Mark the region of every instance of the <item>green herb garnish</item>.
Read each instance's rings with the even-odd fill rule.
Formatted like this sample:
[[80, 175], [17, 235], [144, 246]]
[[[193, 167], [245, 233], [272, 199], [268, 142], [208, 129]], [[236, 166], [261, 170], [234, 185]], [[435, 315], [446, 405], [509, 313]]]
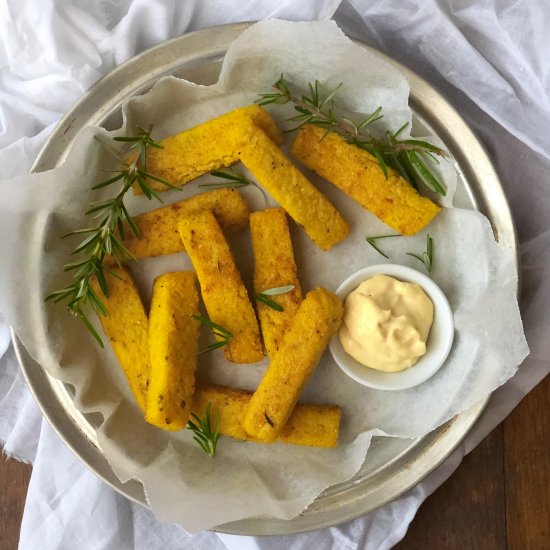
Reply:
[[275, 310], [281, 312], [285, 309], [268, 297], [270, 296], [279, 295], [287, 293], [291, 291], [295, 288], [294, 285], [286, 285], [286, 286], [271, 288], [255, 294], [257, 300], [263, 303], [269, 307]]
[[195, 413], [190, 413], [194, 421], [189, 420], [186, 427], [194, 433], [193, 438], [210, 457], [214, 457], [216, 453], [217, 442], [220, 436], [219, 431], [220, 416], [219, 409], [214, 427], [212, 426], [211, 419], [211, 401], [206, 406], [204, 419], [199, 418]]
[[407, 254], [415, 258], [421, 262], [425, 267], [429, 274], [431, 273], [433, 265], [433, 240], [429, 234], [427, 234], [426, 245], [426, 251], [420, 255], [413, 253], [408, 252]]
[[219, 339], [203, 350], [196, 354], [199, 355], [225, 346], [231, 342], [234, 336], [231, 332], [224, 327], [218, 324], [213, 322], [209, 319], [200, 315], [192, 315], [192, 318], [200, 322], [205, 326], [211, 329], [212, 334]]
[[268, 198], [262, 187], [252, 180], [232, 169], [219, 169], [211, 172], [211, 175], [223, 179], [224, 181], [199, 184], [199, 187], [207, 189], [239, 188], [249, 186], [253, 186], [261, 192], [264, 200], [264, 205], [267, 209]]
[[421, 182], [433, 191], [443, 195], [447, 194], [445, 187], [430, 170], [426, 162], [438, 162], [434, 155], [444, 157], [448, 155], [445, 151], [429, 142], [413, 139], [398, 139], [409, 123], [405, 123], [396, 133], [387, 132], [382, 139], [371, 134], [369, 126], [383, 117], [381, 106], [358, 122], [337, 114], [334, 105], [334, 98], [342, 86], [342, 82], [332, 90], [322, 95], [319, 80], [308, 84], [309, 92], [298, 97], [291, 92], [288, 81], [282, 75], [273, 85], [271, 93], [260, 94], [257, 103], [261, 105], [293, 103], [295, 109], [299, 114], [288, 120], [298, 123], [291, 131], [296, 130], [306, 124], [311, 124], [339, 134], [349, 142], [367, 151], [375, 156], [387, 180], [389, 166], [396, 170], [415, 187]]
[[[119, 265], [123, 262], [135, 258], [122, 242], [124, 238], [124, 221], [139, 239], [140, 231], [125, 207], [124, 196], [136, 183], [148, 199], [155, 198], [162, 202], [160, 198], [145, 180], [149, 179], [157, 181], [168, 187], [175, 188], [172, 184], [152, 174], [147, 171], [147, 147], [163, 148], [163, 146], [151, 139], [150, 132], [138, 127], [136, 137], [116, 137], [114, 141], [132, 143], [131, 148], [138, 151], [133, 161], [124, 169], [116, 172], [114, 176], [93, 186], [94, 190], [121, 182], [120, 190], [113, 199], [92, 203], [85, 213], [98, 221], [95, 227], [72, 231], [61, 238], [76, 235], [88, 235], [75, 249], [71, 254], [84, 254], [81, 258], [64, 266], [64, 272], [74, 271], [73, 283], [62, 289], [54, 291], [45, 297], [45, 301], [57, 302], [68, 299], [67, 310], [81, 320], [92, 334], [100, 346], [104, 347], [103, 341], [89, 320], [84, 310], [88, 303], [98, 315], [107, 315], [107, 310], [100, 296], [92, 289], [91, 280], [96, 277], [104, 297], [109, 298], [109, 290], [104, 272], [115, 273], [103, 264], [106, 256], [112, 256]], [[107, 145], [108, 150], [114, 153], [120, 161], [125, 162]]]
[[395, 237], [402, 236], [398, 234], [391, 234], [389, 235], [383, 235], [370, 237], [366, 237], [366, 241], [379, 253], [386, 258], [389, 259], [389, 256], [387, 255], [377, 246], [376, 241], [380, 239], [390, 238]]

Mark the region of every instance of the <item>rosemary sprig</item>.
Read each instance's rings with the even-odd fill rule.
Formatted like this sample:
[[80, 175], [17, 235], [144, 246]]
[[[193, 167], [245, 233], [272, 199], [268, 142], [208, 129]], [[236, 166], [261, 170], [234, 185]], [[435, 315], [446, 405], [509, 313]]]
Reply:
[[268, 297], [270, 296], [279, 295], [287, 293], [292, 291], [296, 287], [293, 285], [286, 285], [286, 286], [270, 288], [255, 294], [255, 298], [269, 307], [277, 311], [281, 312], [285, 311], [283, 307]]
[[427, 234], [426, 243], [426, 251], [420, 255], [413, 253], [408, 252], [407, 254], [415, 258], [421, 262], [425, 267], [429, 274], [431, 273], [433, 265], [433, 240], [429, 234]]
[[204, 419], [202, 419], [195, 414], [191, 413], [193, 420], [189, 420], [186, 427], [194, 433], [193, 438], [210, 457], [215, 457], [217, 444], [220, 435], [219, 432], [220, 416], [219, 409], [214, 426], [212, 425], [211, 418], [211, 401], [206, 406]]
[[390, 238], [395, 237], [402, 236], [398, 234], [391, 234], [387, 235], [382, 235], [378, 236], [366, 237], [366, 241], [380, 254], [389, 260], [389, 256], [386, 254], [377, 246], [376, 241], [380, 239]]
[[268, 198], [262, 187], [252, 180], [232, 169], [219, 169], [211, 172], [211, 175], [222, 179], [226, 181], [223, 181], [199, 184], [199, 188], [211, 189], [236, 188], [246, 187], [251, 185], [261, 192], [264, 200], [264, 206], [267, 207], [268, 202]]
[[389, 166], [396, 170], [415, 187], [421, 182], [435, 192], [446, 195], [446, 188], [429, 169], [427, 161], [438, 162], [434, 155], [445, 157], [447, 153], [440, 148], [423, 140], [409, 139], [399, 139], [400, 135], [409, 124], [405, 123], [396, 133], [387, 132], [383, 138], [376, 137], [369, 131], [369, 126], [383, 117], [381, 106], [358, 122], [337, 113], [334, 106], [334, 98], [341, 87], [342, 83], [325, 94], [321, 93], [319, 80], [308, 84], [309, 95], [304, 94], [299, 97], [292, 93], [288, 82], [282, 73], [280, 78], [274, 84], [270, 93], [261, 94], [257, 101], [260, 105], [293, 103], [298, 114], [288, 120], [298, 124], [289, 131], [295, 131], [306, 124], [312, 124], [340, 134], [349, 142], [367, 151], [375, 156], [387, 180]]
[[192, 318], [198, 321], [205, 326], [211, 329], [213, 335], [219, 339], [215, 342], [214, 342], [201, 351], [196, 354], [199, 355], [225, 346], [231, 342], [234, 336], [231, 332], [224, 327], [201, 315], [193, 314]]
[[[85, 239], [73, 250], [72, 254], [83, 254], [80, 258], [64, 266], [64, 272], [73, 272], [73, 282], [66, 287], [52, 292], [46, 296], [45, 301], [57, 302], [68, 299], [67, 309], [70, 313], [82, 320], [100, 346], [104, 347], [103, 341], [89, 320], [85, 312], [85, 306], [89, 305], [99, 315], [107, 315], [107, 310], [100, 296], [92, 289], [91, 280], [96, 277], [104, 297], [109, 298], [109, 290], [104, 272], [115, 273], [104, 265], [105, 256], [112, 256], [119, 264], [134, 257], [123, 244], [125, 220], [135, 236], [140, 237], [139, 229], [128, 212], [124, 203], [124, 196], [133, 185], [137, 184], [148, 199], [156, 198], [162, 200], [149, 185], [147, 179], [155, 180], [169, 187], [176, 187], [147, 171], [147, 147], [163, 148], [149, 136], [151, 132], [138, 127], [136, 137], [116, 137], [114, 141], [131, 143], [131, 149], [137, 150], [137, 154], [127, 167], [106, 180], [93, 186], [94, 190], [122, 182], [119, 191], [112, 199], [92, 203], [85, 214], [98, 221], [96, 226], [72, 231], [61, 238], [77, 235], [87, 235]], [[114, 153], [118, 159], [124, 162], [108, 145], [108, 150]]]

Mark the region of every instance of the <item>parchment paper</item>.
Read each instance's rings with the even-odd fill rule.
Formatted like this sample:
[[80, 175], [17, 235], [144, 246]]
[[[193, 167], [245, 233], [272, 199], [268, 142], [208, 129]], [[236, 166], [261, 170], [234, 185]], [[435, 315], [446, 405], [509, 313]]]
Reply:
[[[63, 166], [53, 171], [1, 183], [0, 188], [0, 255], [0, 305], [31, 355], [50, 373], [75, 387], [75, 403], [84, 412], [100, 412], [104, 420], [97, 422], [100, 445], [120, 480], [141, 479], [150, 505], [161, 520], [179, 523], [192, 532], [242, 518], [266, 514], [290, 519], [306, 507], [326, 487], [350, 478], [363, 463], [373, 433], [404, 437], [420, 437], [484, 397], [512, 376], [527, 353], [516, 297], [517, 282], [513, 254], [495, 243], [488, 221], [479, 213], [453, 208], [445, 209], [427, 229], [434, 240], [435, 260], [432, 276], [445, 292], [455, 313], [456, 333], [452, 352], [446, 364], [432, 379], [413, 389], [393, 392], [370, 391], [342, 374], [327, 352], [302, 397], [305, 402], [340, 404], [343, 417], [339, 448], [327, 450], [276, 444], [265, 446], [221, 438], [217, 458], [208, 460], [187, 431], [171, 435], [144, 423], [111, 350], [100, 350], [80, 322], [68, 315], [62, 306], [43, 305], [43, 297], [50, 291], [65, 285], [69, 278], [60, 271], [75, 243], [58, 239], [67, 231], [85, 226], [82, 213], [91, 201], [110, 196], [114, 191], [90, 192], [91, 185], [106, 176], [101, 169], [114, 166], [110, 156], [93, 137], [109, 139], [106, 131], [92, 127], [82, 131]], [[250, 28], [230, 47], [218, 84], [207, 88], [173, 78], [162, 79], [148, 95], [130, 100], [125, 107], [125, 129], [153, 124], [156, 138], [169, 135], [254, 100], [258, 92], [267, 90], [283, 71], [290, 82], [305, 83], [318, 79], [330, 86], [345, 82], [337, 101], [352, 113], [368, 113], [383, 104], [385, 128], [394, 131], [411, 117], [407, 107], [408, 85], [397, 71], [347, 40], [332, 22], [294, 23], [267, 21]], [[325, 181], [311, 178], [352, 224], [352, 235], [327, 254], [317, 249], [298, 226], [291, 229], [303, 290], [321, 286], [334, 290], [344, 278], [361, 267], [386, 260], [365, 243], [365, 236], [387, 233], [387, 227]], [[229, 386], [254, 389], [265, 370], [266, 362], [254, 365], [226, 364], [220, 351], [201, 356], [198, 377]], [[162, 271], [190, 269], [189, 259], [180, 254], [137, 263], [131, 267], [148, 305], [153, 278]], [[414, 237], [393, 239], [382, 243], [392, 262], [423, 268], [405, 252], [423, 252], [425, 231]], [[229, 241], [246, 283], [250, 286], [253, 265], [248, 233], [244, 230]], [[198, 193], [200, 179], [179, 190], [162, 194], [167, 203]], [[127, 200], [133, 214], [158, 206], [140, 197]], [[444, 163], [439, 168], [449, 188], [448, 205], [455, 187], [452, 168]], [[262, 196], [252, 188], [244, 193], [252, 209], [264, 208]], [[272, 110], [282, 128], [286, 127], [284, 110]]]

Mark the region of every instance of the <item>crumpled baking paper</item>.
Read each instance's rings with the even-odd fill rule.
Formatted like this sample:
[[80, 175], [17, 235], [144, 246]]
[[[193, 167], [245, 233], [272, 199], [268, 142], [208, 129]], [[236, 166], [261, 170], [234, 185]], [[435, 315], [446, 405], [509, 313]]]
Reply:
[[[161, 520], [178, 523], [192, 532], [247, 517], [265, 515], [288, 519], [298, 515], [324, 488], [351, 478], [364, 461], [372, 435], [383, 434], [407, 438], [422, 436], [482, 399], [511, 377], [528, 352], [516, 298], [517, 280], [514, 254], [495, 243], [489, 221], [477, 212], [448, 207], [419, 235], [388, 240], [382, 244], [391, 261], [422, 270], [422, 266], [405, 252], [423, 252], [427, 230], [435, 242], [433, 278], [447, 294], [456, 319], [455, 341], [449, 359], [434, 377], [413, 389], [391, 392], [373, 391], [352, 381], [338, 369], [327, 351], [301, 399], [306, 402], [339, 404], [343, 412], [339, 447], [331, 450], [298, 447], [282, 444], [262, 445], [221, 438], [216, 459], [208, 459], [192, 439], [191, 432], [167, 433], [144, 423], [112, 351], [99, 349], [86, 329], [61, 306], [44, 305], [43, 298], [49, 291], [66, 285], [69, 279], [61, 270], [76, 242], [58, 238], [68, 231], [88, 225], [82, 214], [90, 202], [110, 196], [113, 190], [89, 191], [92, 184], [105, 178], [104, 168], [114, 168], [112, 157], [99, 143], [110, 138], [105, 129], [87, 128], [81, 132], [63, 165], [52, 171], [3, 182], [0, 186], [0, 255], [0, 306], [31, 355], [52, 375], [75, 387], [75, 403], [82, 412], [102, 413], [97, 427], [99, 440], [106, 457], [121, 480], [138, 479], [143, 483], [149, 504]], [[218, 84], [204, 87], [170, 77], [160, 80], [150, 93], [130, 100], [124, 107], [125, 123], [115, 136], [137, 126], [154, 125], [154, 137], [162, 138], [255, 100], [258, 92], [267, 91], [282, 72], [290, 82], [304, 86], [317, 78], [329, 88], [345, 82], [336, 100], [349, 113], [369, 113], [382, 104], [385, 115], [381, 129], [396, 130], [411, 117], [407, 107], [408, 85], [400, 73], [370, 53], [350, 42], [332, 22], [295, 23], [269, 21], [256, 24], [235, 41], [227, 54]], [[387, 227], [328, 183], [312, 176], [313, 180], [352, 225], [351, 237], [328, 253], [321, 252], [296, 225], [291, 227], [299, 273], [305, 291], [320, 285], [333, 290], [350, 274], [364, 266], [387, 261], [364, 242], [366, 236], [388, 233]], [[254, 390], [262, 376], [268, 361], [253, 365], [227, 364], [221, 352], [201, 355], [198, 378], [230, 386]], [[140, 261], [131, 267], [147, 305], [154, 276], [167, 271], [191, 268], [186, 254]], [[229, 240], [245, 282], [251, 287], [253, 262], [248, 233], [244, 231]], [[211, 180], [205, 176], [179, 190], [162, 194], [166, 203], [198, 193], [198, 183]], [[438, 169], [450, 189], [445, 204], [450, 205], [456, 180], [451, 165], [443, 162]], [[142, 197], [128, 197], [128, 206], [134, 215], [158, 206]], [[253, 188], [243, 192], [252, 209], [264, 208], [262, 196]], [[270, 109], [284, 129], [290, 109]]]

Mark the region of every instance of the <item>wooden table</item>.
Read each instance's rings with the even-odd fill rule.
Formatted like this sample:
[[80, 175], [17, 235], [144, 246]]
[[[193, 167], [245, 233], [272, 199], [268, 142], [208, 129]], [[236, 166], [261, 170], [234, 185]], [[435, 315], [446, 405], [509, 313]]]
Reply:
[[[467, 456], [453, 476], [425, 501], [412, 523], [404, 540], [396, 546], [397, 550], [423, 549], [446, 550], [550, 550], [550, 376], [537, 387], [533, 390], [503, 423], [494, 430], [472, 453]], [[16, 461], [0, 458], [0, 545], [3, 550], [17, 549], [19, 530], [31, 467]]]

